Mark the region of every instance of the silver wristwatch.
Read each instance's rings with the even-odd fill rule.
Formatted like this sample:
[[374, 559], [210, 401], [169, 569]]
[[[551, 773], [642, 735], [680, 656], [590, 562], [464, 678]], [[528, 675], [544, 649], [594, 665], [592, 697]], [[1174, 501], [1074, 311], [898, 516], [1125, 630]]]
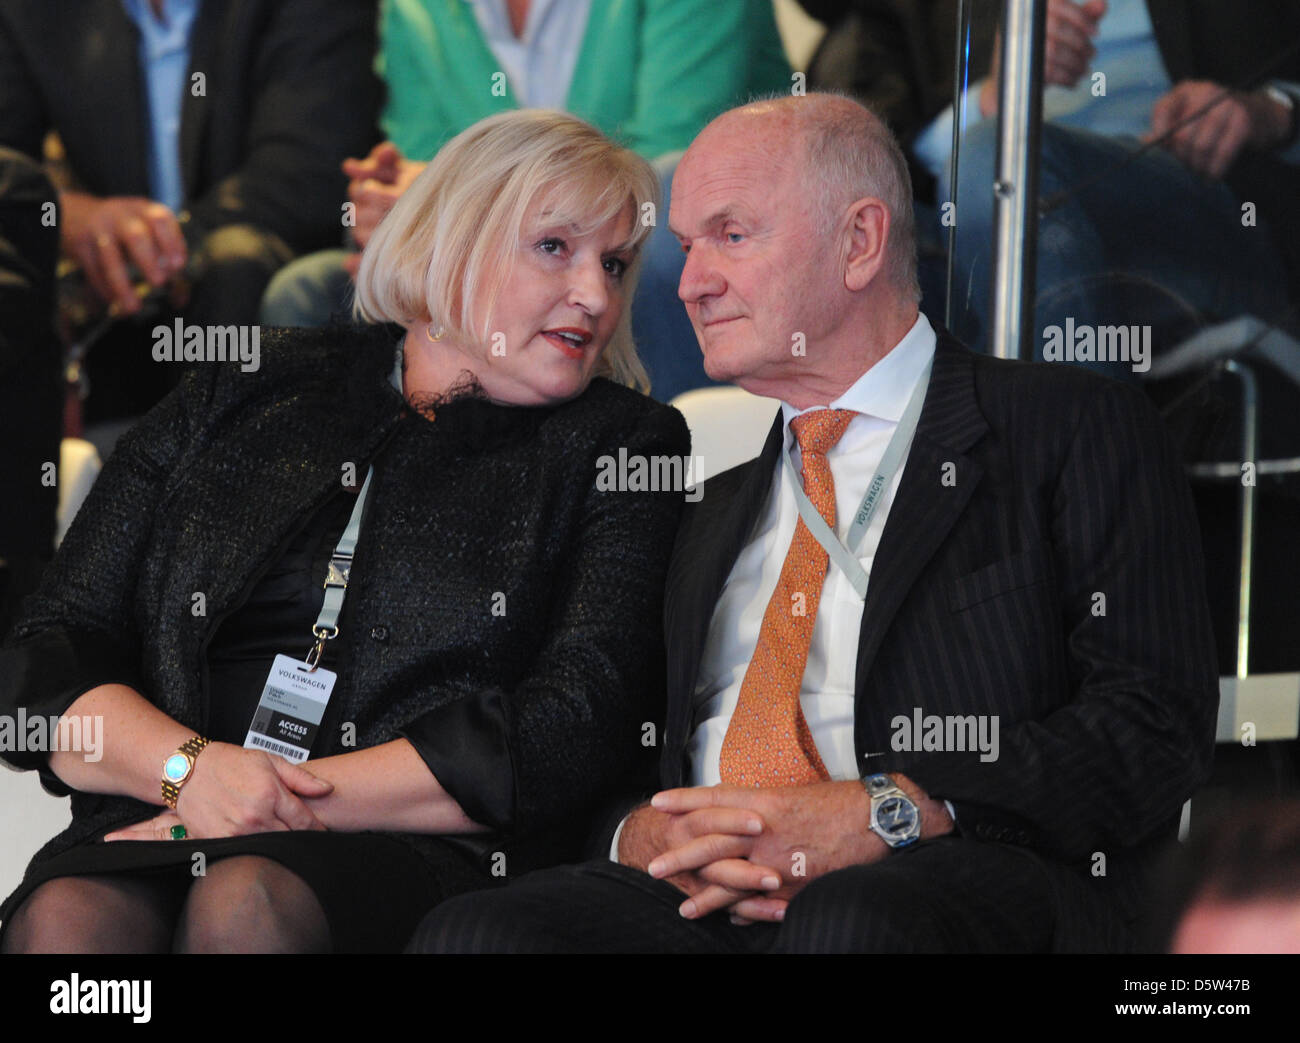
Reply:
[[1261, 88], [1264, 94], [1288, 112], [1288, 129], [1284, 136], [1275, 147], [1280, 148], [1286, 148], [1296, 141], [1297, 131], [1300, 127], [1300, 121], [1296, 98], [1288, 92], [1272, 84], [1267, 84]]
[[915, 803], [885, 774], [876, 774], [862, 779], [863, 784], [871, 798], [870, 829], [883, 839], [891, 848], [904, 847], [918, 840], [921, 832], [920, 813]]

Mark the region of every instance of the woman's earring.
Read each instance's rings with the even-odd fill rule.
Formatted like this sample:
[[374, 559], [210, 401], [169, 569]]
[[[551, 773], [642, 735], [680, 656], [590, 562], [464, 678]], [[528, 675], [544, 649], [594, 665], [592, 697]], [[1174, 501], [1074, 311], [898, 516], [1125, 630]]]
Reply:
[[436, 334], [433, 331], [432, 323], [426, 326], [426, 335], [429, 340], [436, 343], [444, 337], [445, 333], [445, 329], [440, 325]]

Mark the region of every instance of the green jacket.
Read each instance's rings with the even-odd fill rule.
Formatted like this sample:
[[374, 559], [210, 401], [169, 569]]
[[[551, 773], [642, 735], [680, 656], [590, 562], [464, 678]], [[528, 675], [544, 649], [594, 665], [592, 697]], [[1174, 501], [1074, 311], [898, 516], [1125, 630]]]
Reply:
[[[769, 0], [594, 0], [568, 96], [567, 109], [649, 159], [684, 148], [712, 117], [760, 93], [790, 90], [791, 77]], [[382, 119], [384, 131], [410, 159], [428, 160], [450, 138], [484, 117], [520, 106], [505, 76], [492, 79], [501, 70], [479, 27], [471, 6], [463, 0], [383, 0], [377, 70], [388, 85], [388, 99]]]

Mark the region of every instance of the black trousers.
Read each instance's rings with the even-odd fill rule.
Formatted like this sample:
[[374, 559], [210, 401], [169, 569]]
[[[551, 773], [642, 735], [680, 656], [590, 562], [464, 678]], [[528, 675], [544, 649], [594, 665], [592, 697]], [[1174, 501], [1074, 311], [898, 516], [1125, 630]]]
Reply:
[[1066, 951], [1132, 951], [1133, 933], [1097, 887], [1063, 867], [1049, 865], [1024, 849], [947, 837], [906, 848], [875, 864], [841, 869], [810, 882], [793, 900], [781, 925], [734, 926], [724, 911], [694, 922], [676, 912], [685, 896], [673, 886], [607, 860], [531, 873], [501, 890], [464, 895], [443, 903], [423, 920], [407, 950], [425, 953], [897, 953], [914, 952], [999, 953]]

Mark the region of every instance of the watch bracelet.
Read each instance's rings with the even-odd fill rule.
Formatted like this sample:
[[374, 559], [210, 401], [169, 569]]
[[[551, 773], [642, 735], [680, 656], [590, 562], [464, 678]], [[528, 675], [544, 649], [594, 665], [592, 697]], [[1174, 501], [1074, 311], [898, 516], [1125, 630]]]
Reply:
[[195, 735], [183, 742], [169, 758], [177, 753], [184, 753], [188, 755], [190, 760], [190, 772], [180, 784], [174, 783], [164, 777], [161, 781], [161, 791], [164, 803], [170, 810], [176, 810], [181, 788], [190, 778], [198, 755], [212, 740]]

